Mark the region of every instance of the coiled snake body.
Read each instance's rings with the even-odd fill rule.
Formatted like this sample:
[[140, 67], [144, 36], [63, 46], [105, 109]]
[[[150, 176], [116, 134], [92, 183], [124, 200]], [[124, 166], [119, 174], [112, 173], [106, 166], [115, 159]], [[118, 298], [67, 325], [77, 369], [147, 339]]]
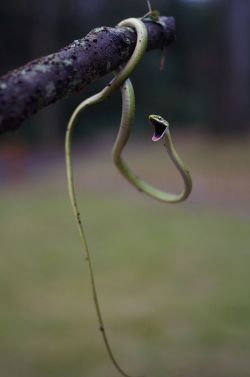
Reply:
[[72, 133], [81, 112], [91, 106], [103, 101], [118, 89], [120, 88], [122, 93], [122, 113], [121, 122], [117, 138], [114, 145], [112, 154], [114, 163], [125, 178], [140, 191], [154, 198], [164, 202], [171, 203], [179, 202], [187, 198], [191, 191], [192, 185], [191, 178], [187, 169], [175, 150], [170, 135], [168, 122], [161, 117], [156, 115], [150, 115], [149, 120], [155, 128], [155, 132], [153, 137], [153, 141], [157, 141], [163, 139], [165, 147], [170, 157], [180, 173], [184, 181], [184, 191], [180, 194], [173, 194], [161, 191], [143, 181], [134, 174], [122, 159], [121, 154], [128, 140], [134, 119], [135, 104], [133, 87], [129, 77], [142, 58], [147, 46], [147, 30], [141, 19], [133, 18], [129, 18], [119, 23], [118, 27], [130, 27], [136, 30], [137, 36], [137, 41], [135, 49], [130, 59], [125, 66], [116, 72], [113, 80], [98, 93], [84, 100], [74, 111], [68, 123], [65, 143], [66, 165], [69, 195], [72, 206], [82, 241], [85, 255], [89, 268], [90, 277], [94, 303], [98, 319], [99, 327], [103, 337], [105, 345], [111, 360], [118, 371], [124, 376], [130, 377], [120, 366], [116, 360], [111, 349], [106, 333], [98, 299], [90, 254], [78, 207], [74, 183], [71, 153]]

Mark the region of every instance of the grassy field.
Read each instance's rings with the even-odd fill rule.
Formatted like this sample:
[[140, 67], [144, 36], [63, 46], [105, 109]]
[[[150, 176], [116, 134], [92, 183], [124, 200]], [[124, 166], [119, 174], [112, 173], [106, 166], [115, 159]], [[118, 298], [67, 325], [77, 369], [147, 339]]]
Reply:
[[[194, 193], [186, 204], [166, 206], [143, 197], [127, 184], [111, 167], [107, 151], [88, 151], [83, 155], [79, 152], [76, 157], [79, 196], [93, 258], [99, 294], [107, 329], [117, 358], [126, 371], [133, 375], [181, 377], [248, 377], [250, 372], [250, 292], [249, 169], [250, 155], [245, 142], [226, 143], [221, 150], [213, 141], [201, 140], [196, 144], [183, 137], [178, 145], [189, 164], [194, 178]], [[58, 163], [42, 165], [19, 185], [5, 185], [0, 192], [1, 251], [0, 256], [0, 377], [79, 377], [118, 376], [107, 356], [99, 333], [91, 296], [87, 270], [67, 196], [63, 160]], [[176, 189], [180, 183], [173, 169], [154, 148], [146, 151], [144, 146], [139, 149], [131, 148], [129, 158], [141, 174], [164, 187], [167, 175], [172, 189]]]

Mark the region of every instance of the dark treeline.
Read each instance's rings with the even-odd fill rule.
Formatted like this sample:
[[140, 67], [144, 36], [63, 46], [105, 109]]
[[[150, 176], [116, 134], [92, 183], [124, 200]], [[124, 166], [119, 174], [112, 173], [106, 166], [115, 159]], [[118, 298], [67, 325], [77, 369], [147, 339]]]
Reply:
[[[139, 126], [144, 121], [146, 114], [154, 112], [162, 114], [172, 123], [181, 128], [196, 127], [202, 130], [221, 133], [244, 133], [249, 130], [250, 100], [250, 56], [249, 52], [250, 40], [250, 0], [219, 0], [215, 1], [181, 0], [152, 0], [152, 6], [159, 9], [162, 14], [175, 16], [177, 28], [177, 41], [167, 52], [164, 72], [159, 72], [160, 52], [148, 53], [139, 69], [133, 75], [137, 98]], [[55, 51], [74, 40], [83, 36], [96, 26], [113, 26], [122, 19], [133, 16], [139, 16], [146, 12], [146, 0], [128, 0], [122, 3], [115, 0], [10, 0], [0, 3], [0, 19], [1, 47], [0, 75], [28, 61]], [[63, 137], [67, 120], [73, 107], [82, 99], [100, 88], [106, 81], [92, 85], [81, 93], [50, 107], [28, 120], [19, 133], [24, 133], [29, 137], [43, 142], [59, 140]], [[107, 104], [103, 104], [95, 111], [84, 115], [84, 132], [93, 131], [93, 124], [101, 130], [118, 126], [121, 99], [117, 96]]]

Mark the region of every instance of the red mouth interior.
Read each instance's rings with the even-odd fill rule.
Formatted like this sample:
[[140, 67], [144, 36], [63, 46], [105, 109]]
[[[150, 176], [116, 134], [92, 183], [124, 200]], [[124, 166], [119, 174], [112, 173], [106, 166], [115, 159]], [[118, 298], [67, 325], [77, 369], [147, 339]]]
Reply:
[[157, 121], [153, 119], [150, 119], [151, 123], [154, 127], [155, 131], [153, 137], [152, 136], [152, 141], [159, 141], [164, 135], [166, 131], [167, 127], [163, 124], [162, 123]]

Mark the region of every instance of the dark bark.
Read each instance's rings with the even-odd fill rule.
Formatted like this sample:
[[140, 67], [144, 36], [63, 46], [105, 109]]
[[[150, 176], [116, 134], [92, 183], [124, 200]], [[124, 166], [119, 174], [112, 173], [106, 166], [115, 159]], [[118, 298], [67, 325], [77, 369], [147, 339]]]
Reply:
[[[131, 28], [120, 28], [102, 27], [93, 30], [85, 37], [76, 41], [55, 53], [28, 63], [24, 66], [12, 71], [0, 78], [0, 133], [18, 128], [24, 120], [44, 107], [49, 105], [65, 97], [71, 93], [81, 91], [86, 85], [111, 72], [127, 61], [131, 55], [134, 49], [136, 41], [136, 34]], [[173, 42], [175, 39], [175, 21], [173, 17], [161, 17], [161, 22], [164, 22], [165, 27], [152, 22], [145, 22], [148, 30], [148, 34], [149, 38], [147, 50], [161, 49]]]

